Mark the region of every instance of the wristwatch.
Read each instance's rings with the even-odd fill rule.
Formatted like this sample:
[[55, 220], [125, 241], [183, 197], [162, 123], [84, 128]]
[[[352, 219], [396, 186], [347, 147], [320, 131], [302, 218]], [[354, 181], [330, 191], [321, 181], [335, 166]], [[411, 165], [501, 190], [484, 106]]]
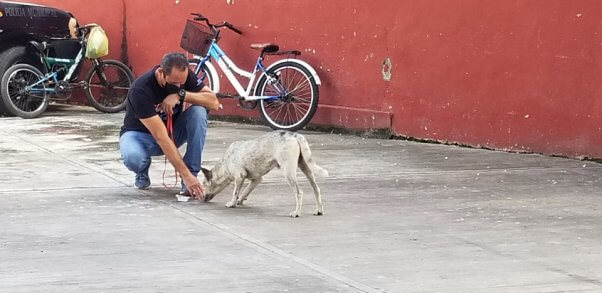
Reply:
[[184, 89], [180, 89], [178, 93], [179, 98], [179, 102], [182, 103], [183, 103], [186, 95], [186, 91]]

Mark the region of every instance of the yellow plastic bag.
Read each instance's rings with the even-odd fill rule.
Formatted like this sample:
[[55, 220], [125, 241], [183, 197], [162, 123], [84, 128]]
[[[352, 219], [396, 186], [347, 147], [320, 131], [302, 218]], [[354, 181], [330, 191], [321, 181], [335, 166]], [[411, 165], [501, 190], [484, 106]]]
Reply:
[[91, 29], [87, 39], [85, 56], [90, 59], [95, 59], [103, 57], [108, 55], [108, 39], [104, 31], [100, 26], [96, 26]]

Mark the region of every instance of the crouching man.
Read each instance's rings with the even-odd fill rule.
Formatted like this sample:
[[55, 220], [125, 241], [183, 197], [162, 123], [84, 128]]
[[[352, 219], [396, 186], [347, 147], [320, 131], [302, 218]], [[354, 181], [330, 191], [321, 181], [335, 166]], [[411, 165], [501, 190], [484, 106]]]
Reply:
[[[141, 189], [149, 188], [151, 184], [148, 172], [152, 156], [159, 156], [164, 154], [182, 178], [181, 194], [200, 198], [203, 194], [203, 186], [196, 177], [201, 169], [201, 157], [204, 145], [207, 128], [207, 111], [218, 109], [219, 105], [216, 95], [195, 76], [194, 72], [190, 71], [188, 60], [182, 53], [169, 53], [164, 56], [160, 65], [156, 66], [136, 79], [129, 90], [124, 123], [121, 129], [119, 142], [121, 157], [126, 167], [135, 174], [135, 186]], [[187, 142], [185, 155], [183, 160], [176, 148]], [[171, 114], [174, 142], [169, 135], [167, 121]]]

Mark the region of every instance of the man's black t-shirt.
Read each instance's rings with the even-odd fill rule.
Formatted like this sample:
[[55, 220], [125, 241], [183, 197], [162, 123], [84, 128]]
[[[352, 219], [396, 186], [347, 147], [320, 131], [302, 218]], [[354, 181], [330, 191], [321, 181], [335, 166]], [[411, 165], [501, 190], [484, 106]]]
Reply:
[[[159, 113], [158, 106], [170, 93], [164, 88], [160, 86], [155, 76], [155, 72], [158, 66], [154, 66], [153, 69], [140, 76], [132, 85], [128, 93], [124, 123], [121, 129], [120, 136], [127, 131], [136, 131], [149, 132], [147, 128], [141, 123], [140, 119], [150, 118], [155, 115], [160, 115], [165, 122], [166, 118], [165, 113]], [[181, 87], [187, 91], [194, 92], [199, 92], [204, 86], [203, 81], [198, 80], [193, 71], [189, 70], [188, 76], [186, 82]], [[178, 104], [174, 109], [173, 118], [174, 122], [182, 111], [182, 104]]]

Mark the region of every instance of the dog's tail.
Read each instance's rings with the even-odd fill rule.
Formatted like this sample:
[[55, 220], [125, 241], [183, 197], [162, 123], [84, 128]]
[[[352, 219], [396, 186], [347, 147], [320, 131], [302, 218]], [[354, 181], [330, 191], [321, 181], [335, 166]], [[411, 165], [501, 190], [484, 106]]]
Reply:
[[320, 177], [328, 177], [329, 175], [328, 171], [322, 168], [316, 164], [312, 158], [311, 149], [310, 151], [309, 145], [307, 141], [303, 135], [296, 133], [294, 135], [299, 145], [302, 158], [312, 171], [315, 174]]

